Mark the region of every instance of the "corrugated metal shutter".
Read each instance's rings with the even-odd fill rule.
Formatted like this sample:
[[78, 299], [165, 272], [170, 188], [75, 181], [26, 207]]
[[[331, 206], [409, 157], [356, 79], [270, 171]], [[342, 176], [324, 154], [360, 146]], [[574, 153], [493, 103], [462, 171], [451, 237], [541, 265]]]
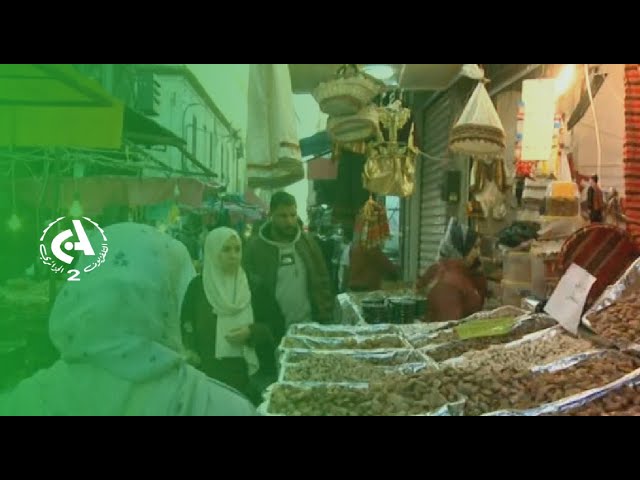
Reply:
[[445, 234], [447, 223], [447, 204], [441, 199], [442, 187], [445, 180], [446, 160], [449, 154], [448, 147], [450, 132], [453, 120], [449, 94], [443, 93], [430, 105], [425, 113], [422, 146], [422, 150], [430, 157], [434, 157], [438, 159], [422, 157], [421, 181], [419, 260], [421, 273], [435, 262], [440, 243]]

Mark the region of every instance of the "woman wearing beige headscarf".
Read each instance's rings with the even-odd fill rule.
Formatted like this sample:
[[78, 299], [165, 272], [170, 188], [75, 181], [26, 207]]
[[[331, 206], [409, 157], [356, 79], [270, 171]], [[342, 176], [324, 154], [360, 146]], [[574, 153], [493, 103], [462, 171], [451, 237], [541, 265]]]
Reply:
[[[105, 229], [109, 250], [104, 264], [88, 273], [82, 273], [79, 282], [68, 282], [57, 298], [50, 317], [50, 336], [61, 357], [53, 366], [34, 375], [0, 398], [0, 415], [104, 415], [108, 416], [123, 415], [254, 415], [255, 411], [248, 401], [239, 394], [211, 379], [187, 363], [181, 337], [179, 314], [185, 290], [195, 273], [186, 248], [179, 242], [149, 226], [131, 223], [112, 225]], [[76, 267], [81, 272], [94, 261], [94, 257], [83, 256]]]
[[268, 330], [264, 325], [254, 323], [251, 294], [246, 274], [241, 266], [242, 244], [238, 233], [233, 229], [222, 227], [209, 232], [205, 244], [202, 275], [194, 278], [187, 291], [182, 311], [183, 334], [187, 348], [194, 351], [199, 359], [199, 368], [208, 375], [234, 388], [250, 397], [256, 403], [260, 402], [259, 392], [251, 391], [249, 377], [257, 373], [262, 364], [269, 363], [263, 354], [258, 362], [257, 350], [268, 355], [274, 351]]

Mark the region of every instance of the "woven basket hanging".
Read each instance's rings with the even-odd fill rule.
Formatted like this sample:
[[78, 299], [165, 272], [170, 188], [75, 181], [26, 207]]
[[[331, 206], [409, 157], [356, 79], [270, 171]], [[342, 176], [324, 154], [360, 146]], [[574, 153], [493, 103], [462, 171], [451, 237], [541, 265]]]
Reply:
[[320, 84], [313, 92], [313, 96], [318, 103], [322, 112], [332, 116], [355, 115], [371, 103], [373, 99], [384, 91], [385, 87], [384, 83], [363, 72], [354, 64], [345, 64], [338, 69], [335, 79]]

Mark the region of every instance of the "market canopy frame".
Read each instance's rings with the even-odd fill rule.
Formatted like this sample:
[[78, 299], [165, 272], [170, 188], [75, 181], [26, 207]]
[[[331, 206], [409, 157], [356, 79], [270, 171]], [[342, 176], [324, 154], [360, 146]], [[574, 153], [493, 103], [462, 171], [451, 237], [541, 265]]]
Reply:
[[96, 81], [84, 76], [69, 64], [0, 64], [0, 147], [18, 148], [31, 147], [62, 147], [119, 149], [122, 144], [124, 113], [124, 104], [112, 96]]

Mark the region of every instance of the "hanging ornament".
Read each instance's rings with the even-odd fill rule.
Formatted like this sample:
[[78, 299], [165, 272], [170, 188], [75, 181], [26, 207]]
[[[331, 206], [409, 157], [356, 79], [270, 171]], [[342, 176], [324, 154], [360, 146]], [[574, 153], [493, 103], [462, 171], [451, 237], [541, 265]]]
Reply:
[[479, 82], [460, 118], [451, 133], [450, 148], [453, 153], [473, 156], [479, 158], [491, 158], [504, 154], [506, 135], [501, 121], [483, 82]]
[[370, 249], [382, 246], [390, 237], [390, 229], [387, 215], [385, 207], [371, 198], [370, 198], [360, 212], [356, 221], [355, 230], [356, 242], [366, 249]]

